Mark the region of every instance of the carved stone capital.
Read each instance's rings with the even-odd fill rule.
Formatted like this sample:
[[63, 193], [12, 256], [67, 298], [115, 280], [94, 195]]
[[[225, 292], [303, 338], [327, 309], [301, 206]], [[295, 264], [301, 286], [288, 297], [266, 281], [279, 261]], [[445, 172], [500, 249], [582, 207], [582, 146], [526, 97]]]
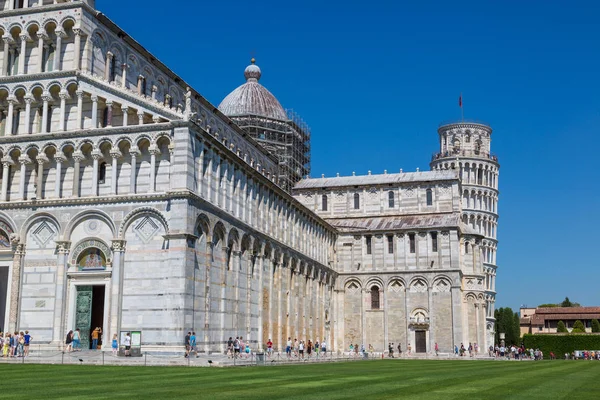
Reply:
[[109, 153], [112, 158], [114, 158], [118, 159], [122, 157], [122, 152], [117, 148], [112, 148]]
[[69, 252], [70, 247], [71, 243], [70, 241], [55, 241], [57, 247], [56, 248], [57, 252], [60, 254], [68, 254]]
[[21, 155], [18, 159], [19, 163], [22, 165], [27, 165], [32, 163], [32, 160], [26, 155]]
[[40, 154], [36, 157], [36, 161], [40, 164], [42, 165], [48, 163], [49, 161], [49, 159], [46, 154]]
[[150, 146], [148, 150], [151, 155], [159, 155], [162, 153], [156, 144], [154, 144]]
[[96, 149], [91, 152], [91, 155], [94, 160], [101, 160], [103, 157], [103, 155], [101, 151]]
[[54, 160], [58, 163], [62, 163], [66, 161], [67, 159], [67, 157], [61, 152], [56, 152], [54, 156]]
[[6, 155], [7, 156], [2, 157], [1, 161], [4, 166], [4, 167], [8, 167], [13, 165], [15, 164], [13, 160], [10, 156]]
[[131, 146], [130, 150], [129, 151], [130, 156], [135, 157], [136, 157], [142, 154], [137, 146]]
[[26, 32], [22, 32], [19, 36], [20, 40], [23, 41], [28, 42], [32, 42], [32, 39], [30, 35]]
[[126, 247], [126, 241], [124, 240], [113, 240], [112, 243], [111, 250], [114, 252], [124, 252]]

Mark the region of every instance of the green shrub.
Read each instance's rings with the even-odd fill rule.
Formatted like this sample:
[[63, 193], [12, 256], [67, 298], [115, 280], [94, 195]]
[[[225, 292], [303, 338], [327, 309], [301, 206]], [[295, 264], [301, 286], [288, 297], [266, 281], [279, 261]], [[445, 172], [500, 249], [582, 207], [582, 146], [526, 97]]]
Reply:
[[560, 335], [537, 335], [525, 334], [523, 340], [526, 348], [539, 348], [547, 357], [551, 351], [559, 358], [563, 357], [565, 353], [571, 353], [576, 350], [600, 350], [600, 335], [580, 335], [576, 334]]
[[563, 321], [559, 321], [557, 325], [557, 332], [560, 333], [568, 333], [568, 331]]
[[595, 319], [591, 321], [592, 332], [600, 332], [600, 323], [597, 319]]
[[573, 325], [572, 333], [585, 333], [585, 327], [581, 321], [577, 319]]

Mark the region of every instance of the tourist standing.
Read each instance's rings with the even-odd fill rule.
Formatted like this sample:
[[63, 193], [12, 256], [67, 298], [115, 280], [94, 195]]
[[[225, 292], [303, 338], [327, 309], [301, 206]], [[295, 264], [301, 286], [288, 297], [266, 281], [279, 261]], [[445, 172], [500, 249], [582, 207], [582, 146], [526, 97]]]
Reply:
[[267, 356], [270, 357], [272, 356], [273, 348], [273, 343], [271, 339], [269, 337], [267, 344]]
[[80, 339], [81, 337], [80, 330], [79, 328], [75, 328], [77, 329], [73, 332], [72, 330], [72, 348], [74, 351], [78, 351], [81, 350], [80, 347]]
[[196, 343], [196, 336], [194, 331], [193, 331], [190, 337], [190, 352], [189, 354], [191, 355], [192, 351], [195, 355], [197, 359], [198, 357]]
[[292, 344], [291, 337], [288, 337], [288, 339], [286, 345], [286, 354], [289, 360], [290, 358], [291, 360], [291, 354]]
[[227, 354], [228, 358], [232, 358], [233, 356], [233, 340], [230, 336], [227, 342]]
[[318, 358], [320, 350], [320, 344], [318, 340], [317, 340], [314, 345], [314, 349], [317, 357]]
[[240, 340], [239, 336], [234, 340], [233, 344], [234, 354], [234, 359], [237, 358], [238, 358], [240, 351]]
[[118, 353], [118, 343], [117, 334], [114, 334], [113, 336], [111, 345], [112, 349], [112, 354], [116, 356]]
[[31, 344], [32, 339], [31, 335], [30, 335], [28, 330], [25, 331], [24, 340], [24, 355], [26, 358], [29, 354], [30, 342]]
[[435, 346], [434, 347], [435, 351], [435, 355], [438, 356], [439, 354], [439, 347], [437, 342], [435, 342]]
[[4, 339], [4, 341], [2, 351], [3, 358], [7, 358], [10, 347], [10, 334], [7, 333]]
[[131, 355], [130, 351], [131, 347], [131, 339], [130, 332], [127, 332], [127, 333], [124, 339], [125, 355], [126, 357]]
[[312, 349], [313, 345], [311, 340], [309, 340], [307, 344], [307, 348], [306, 349], [308, 357], [309, 358], [311, 357]]
[[191, 332], [187, 332], [186, 336], [184, 337], [185, 351], [184, 358], [186, 358], [189, 356], [190, 348], [190, 342]]
[[67, 352], [71, 352], [73, 349], [73, 330], [70, 330], [67, 334], [65, 342]]
[[98, 346], [98, 342], [100, 337], [101, 332], [101, 328], [100, 327], [96, 327], [93, 331], [91, 336], [92, 338], [92, 350], [97, 350]]
[[304, 358], [304, 342], [302, 341], [301, 340], [298, 344], [298, 348], [299, 358], [305, 359]]
[[394, 354], [393, 356], [394, 350], [393, 343], [389, 343], [388, 346], [388, 354], [390, 358], [394, 358]]

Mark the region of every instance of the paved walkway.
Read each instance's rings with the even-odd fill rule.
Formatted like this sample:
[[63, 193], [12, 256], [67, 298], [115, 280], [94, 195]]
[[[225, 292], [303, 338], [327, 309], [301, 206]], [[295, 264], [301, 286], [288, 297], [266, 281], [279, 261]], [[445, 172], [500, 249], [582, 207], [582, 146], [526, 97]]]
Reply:
[[[32, 349], [29, 356], [24, 358], [0, 358], [0, 364], [63, 364], [108, 365], [162, 366], [216, 367], [239, 366], [274, 365], [332, 362], [390, 359], [386, 356], [382, 357], [382, 353], [371, 353], [366, 358], [348, 353], [340, 354], [327, 353], [324, 357], [322, 353], [318, 355], [314, 354], [310, 357], [300, 358], [295, 357], [289, 358], [283, 353], [274, 353], [271, 357], [259, 356], [252, 354], [248, 357], [233, 359], [221, 354], [201, 354], [187, 358], [182, 355], [154, 353], [145, 353], [140, 357], [119, 357], [108, 351], [80, 351], [74, 352], [48, 351], [36, 351]], [[448, 353], [441, 353], [437, 356], [430, 354], [413, 354], [409, 356], [405, 355], [393, 359], [425, 359], [454, 360], [458, 359], [467, 360], [479, 359], [494, 360], [489, 356], [465, 357], [456, 357]]]

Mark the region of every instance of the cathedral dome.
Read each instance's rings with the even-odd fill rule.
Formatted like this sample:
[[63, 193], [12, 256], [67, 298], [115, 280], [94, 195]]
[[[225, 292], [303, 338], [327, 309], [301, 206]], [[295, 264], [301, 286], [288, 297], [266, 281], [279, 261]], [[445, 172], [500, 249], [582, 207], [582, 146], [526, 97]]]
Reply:
[[227, 95], [217, 108], [227, 116], [258, 115], [279, 120], [287, 120], [288, 118], [284, 109], [274, 95], [258, 82], [261, 76], [261, 70], [255, 63], [255, 59], [253, 58], [250, 65], [246, 67], [244, 74], [246, 82]]

